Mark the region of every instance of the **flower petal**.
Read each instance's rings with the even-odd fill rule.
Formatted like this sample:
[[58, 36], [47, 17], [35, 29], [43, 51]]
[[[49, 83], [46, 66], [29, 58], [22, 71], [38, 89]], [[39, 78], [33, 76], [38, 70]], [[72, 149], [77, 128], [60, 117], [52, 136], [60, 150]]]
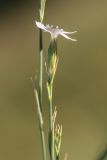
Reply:
[[59, 34], [61, 35], [67, 39], [69, 39], [73, 41], [78, 41], [75, 39], [73, 39], [66, 35], [67, 34], [61, 33]]
[[42, 23], [35, 21], [37, 27], [44, 30], [45, 31], [47, 31], [45, 27]]
[[73, 34], [77, 32], [78, 31], [69, 32], [63, 31], [64, 34]]

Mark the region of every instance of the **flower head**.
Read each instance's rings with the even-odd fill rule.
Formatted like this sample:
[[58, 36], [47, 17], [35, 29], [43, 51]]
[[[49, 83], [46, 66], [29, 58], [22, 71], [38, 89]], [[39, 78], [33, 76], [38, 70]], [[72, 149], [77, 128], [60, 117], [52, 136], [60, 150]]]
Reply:
[[78, 31], [71, 32], [67, 32], [62, 29], [61, 29], [57, 26], [55, 27], [52, 25], [47, 24], [49, 25], [45, 25], [40, 22], [36, 22], [38, 21], [34, 22], [36, 23], [36, 26], [46, 32], [49, 32], [51, 34], [51, 38], [54, 39], [55, 39], [60, 35], [66, 38], [67, 39], [69, 39], [73, 41], [78, 41], [75, 39], [73, 39], [68, 36], [70, 34], [76, 33]]

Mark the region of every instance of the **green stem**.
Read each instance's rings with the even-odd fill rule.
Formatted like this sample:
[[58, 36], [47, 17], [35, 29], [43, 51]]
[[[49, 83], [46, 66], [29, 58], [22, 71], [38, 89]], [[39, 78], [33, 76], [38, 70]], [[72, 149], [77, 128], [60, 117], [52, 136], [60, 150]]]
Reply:
[[50, 83], [49, 86], [49, 96], [48, 94], [49, 98], [49, 146], [50, 156], [50, 160], [54, 160], [54, 136], [53, 125], [52, 118], [53, 112], [52, 99], [53, 87], [53, 83]]
[[[45, 160], [46, 160], [46, 146], [45, 139], [44, 128], [43, 119], [42, 106], [42, 102], [43, 90], [42, 92], [43, 84], [43, 40], [42, 31], [40, 28], [39, 37], [39, 82], [38, 86], [39, 87], [38, 91], [37, 88], [34, 88], [34, 91], [36, 98], [38, 112], [39, 122], [40, 132], [41, 140], [42, 154], [41, 152], [42, 156], [42, 159]], [[40, 0], [40, 6], [39, 10], [40, 16], [40, 21], [42, 22], [44, 18], [45, 6], [46, 0]]]
[[52, 106], [52, 91], [53, 93], [52, 89], [53, 87], [51, 83], [50, 88], [50, 92], [49, 105], [49, 129], [52, 130], [52, 115], [53, 111]]
[[39, 53], [40, 51], [39, 58], [39, 62], [40, 60], [39, 65], [39, 97], [41, 112], [42, 110], [42, 93], [43, 79], [43, 42], [42, 31], [40, 28], [39, 39]]
[[42, 159], [45, 160], [46, 160], [46, 149], [45, 140], [44, 131], [44, 127], [42, 126], [40, 126], [40, 129], [41, 139], [42, 153]]
[[48, 78], [47, 87], [48, 91], [49, 107], [49, 146], [50, 156], [50, 160], [55, 160], [55, 156], [54, 149], [55, 149], [54, 144], [54, 129], [52, 115], [53, 117], [53, 109], [52, 102], [53, 86], [53, 82], [55, 74], [57, 62], [57, 45], [55, 40], [53, 39], [52, 39], [49, 46], [48, 53]]
[[[39, 93], [38, 98], [39, 106], [41, 114], [42, 114], [42, 94], [43, 90], [42, 92], [43, 80], [43, 42], [42, 31], [40, 28], [39, 39]], [[44, 128], [43, 124], [40, 123], [39, 127], [40, 127], [41, 142], [42, 152], [42, 159], [45, 160], [46, 160], [46, 146], [45, 139]]]
[[39, 98], [38, 93], [36, 88], [34, 88], [34, 91], [37, 105], [37, 109], [39, 121], [40, 134], [41, 138], [42, 154], [42, 159], [45, 160], [46, 160], [46, 150], [45, 139], [44, 130], [44, 126], [42, 112], [41, 112]]

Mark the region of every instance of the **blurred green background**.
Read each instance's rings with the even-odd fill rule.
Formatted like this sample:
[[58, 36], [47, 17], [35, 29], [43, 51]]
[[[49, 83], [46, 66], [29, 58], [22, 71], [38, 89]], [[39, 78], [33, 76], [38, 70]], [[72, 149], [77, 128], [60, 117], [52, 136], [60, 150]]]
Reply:
[[[63, 159], [65, 153], [68, 153], [69, 160], [97, 160], [107, 148], [107, 68], [107, 0], [53, 0], [48, 0], [46, 6], [45, 23], [62, 26], [66, 31], [72, 31], [77, 30], [78, 32], [72, 36], [79, 41], [75, 43], [60, 37], [58, 41], [58, 49], [60, 57], [59, 67], [57, 73], [54, 85], [54, 105], [57, 105], [58, 113], [58, 122], [63, 124], [63, 129], [61, 159]], [[22, 0], [0, 0], [0, 160], [39, 160], [41, 156], [40, 149], [40, 144], [38, 123], [37, 114], [35, 114], [36, 108], [32, 84], [30, 78], [31, 77], [38, 73], [38, 30], [35, 26], [35, 20], [38, 20], [38, 1], [36, 0], [28, 1]], [[46, 88], [44, 83], [44, 106], [45, 120], [46, 122], [45, 127], [47, 130], [48, 111], [46, 93]], [[44, 32], [45, 56], [47, 53], [47, 49], [49, 41], [49, 35]]]

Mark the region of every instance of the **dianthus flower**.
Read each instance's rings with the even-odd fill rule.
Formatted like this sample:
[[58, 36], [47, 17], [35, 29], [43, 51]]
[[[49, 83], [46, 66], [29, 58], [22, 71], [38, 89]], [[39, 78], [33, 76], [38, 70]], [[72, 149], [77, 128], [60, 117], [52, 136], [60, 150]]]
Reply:
[[54, 39], [55, 39], [60, 35], [66, 38], [67, 39], [74, 41], [78, 41], [75, 39], [73, 39], [70, 37], [68, 35], [76, 33], [78, 31], [71, 32], [67, 32], [62, 29], [61, 30], [58, 26], [54, 27], [53, 25], [48, 25], [50, 24], [45, 25], [40, 22], [35, 21], [37, 27], [41, 29], [46, 32], [49, 32], [51, 36], [52, 41]]

